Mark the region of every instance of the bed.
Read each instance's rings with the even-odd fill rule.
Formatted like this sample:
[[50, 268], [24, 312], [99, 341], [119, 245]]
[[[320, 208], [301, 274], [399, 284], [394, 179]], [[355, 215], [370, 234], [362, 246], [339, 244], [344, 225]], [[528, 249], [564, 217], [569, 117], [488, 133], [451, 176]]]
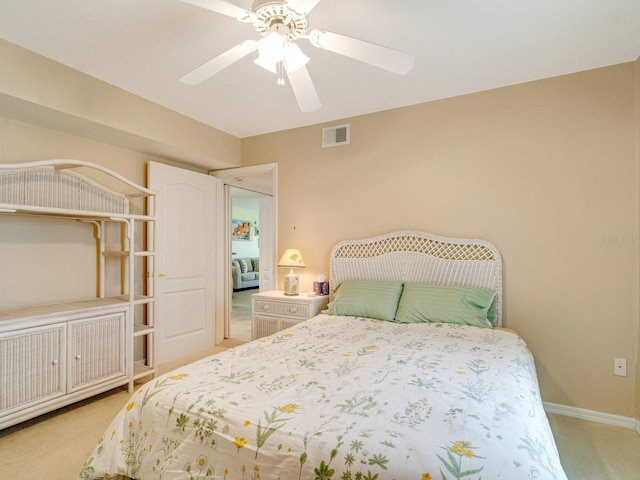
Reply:
[[367, 239], [342, 241], [332, 249], [330, 261], [331, 296], [328, 311], [291, 328], [204, 359], [154, 379], [140, 387], [109, 426], [83, 468], [79, 478], [190, 479], [332, 479], [336, 480], [521, 479], [566, 479], [540, 397], [533, 359], [524, 341], [515, 333], [502, 327], [502, 266], [499, 251], [490, 243], [480, 240], [446, 238], [420, 232], [402, 231]]

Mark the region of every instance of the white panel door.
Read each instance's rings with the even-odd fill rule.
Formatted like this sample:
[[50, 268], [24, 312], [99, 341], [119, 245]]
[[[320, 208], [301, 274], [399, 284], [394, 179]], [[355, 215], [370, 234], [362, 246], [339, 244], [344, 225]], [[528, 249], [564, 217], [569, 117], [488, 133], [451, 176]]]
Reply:
[[158, 192], [156, 203], [156, 294], [155, 323], [156, 331], [155, 352], [157, 365], [161, 365], [202, 351], [209, 350], [215, 346], [215, 314], [214, 309], [216, 241], [216, 190], [218, 181], [215, 177], [157, 163], [150, 161], [149, 174], [149, 188]]

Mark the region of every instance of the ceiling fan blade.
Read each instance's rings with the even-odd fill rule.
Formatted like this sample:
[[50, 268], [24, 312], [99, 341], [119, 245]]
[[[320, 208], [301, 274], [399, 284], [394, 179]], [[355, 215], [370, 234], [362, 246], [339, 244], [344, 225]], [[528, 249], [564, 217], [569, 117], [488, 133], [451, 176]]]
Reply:
[[292, 72], [287, 71], [287, 75], [301, 112], [311, 112], [321, 108], [321, 103], [314, 85], [306, 67], [303, 66]]
[[230, 65], [257, 49], [257, 42], [252, 40], [248, 40], [239, 44], [216, 57], [210, 60], [188, 73], [182, 76], [179, 80], [184, 83], [192, 85], [196, 85], [201, 83]]
[[306, 15], [318, 4], [320, 0], [286, 0], [286, 4], [288, 9], [294, 12], [299, 14]]
[[255, 15], [253, 12], [249, 11], [223, 0], [181, 0], [184, 2], [207, 9], [211, 11], [225, 15], [236, 19], [245, 22], [253, 21]]
[[340, 54], [397, 74], [403, 75], [409, 72], [414, 66], [414, 56], [410, 54], [372, 43], [350, 37], [322, 30], [314, 29], [309, 33], [309, 40], [314, 46]]

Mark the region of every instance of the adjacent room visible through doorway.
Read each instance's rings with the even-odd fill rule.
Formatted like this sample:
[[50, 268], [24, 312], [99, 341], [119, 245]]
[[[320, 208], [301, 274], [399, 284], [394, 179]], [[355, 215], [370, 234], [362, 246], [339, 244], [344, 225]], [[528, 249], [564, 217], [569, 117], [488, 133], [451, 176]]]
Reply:
[[251, 294], [259, 292], [261, 284], [260, 259], [260, 199], [267, 196], [258, 192], [234, 187], [230, 187], [231, 205], [231, 284], [232, 290], [230, 319], [228, 337], [236, 340], [251, 341]]

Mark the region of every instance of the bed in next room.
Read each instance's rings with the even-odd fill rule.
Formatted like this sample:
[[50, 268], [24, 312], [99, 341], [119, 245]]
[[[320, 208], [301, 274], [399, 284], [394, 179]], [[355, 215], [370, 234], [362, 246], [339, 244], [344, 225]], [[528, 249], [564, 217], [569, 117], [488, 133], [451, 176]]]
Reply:
[[331, 297], [328, 312], [273, 335], [228, 350], [156, 378], [140, 387], [112, 422], [84, 466], [80, 479], [99, 479], [120, 476], [138, 479], [281, 479], [388, 480], [463, 479], [566, 479], [540, 397], [533, 359], [524, 341], [516, 333], [502, 328], [502, 266], [499, 252], [492, 244], [479, 240], [445, 238], [425, 233], [404, 231], [368, 239], [343, 241], [333, 248], [330, 260]]

